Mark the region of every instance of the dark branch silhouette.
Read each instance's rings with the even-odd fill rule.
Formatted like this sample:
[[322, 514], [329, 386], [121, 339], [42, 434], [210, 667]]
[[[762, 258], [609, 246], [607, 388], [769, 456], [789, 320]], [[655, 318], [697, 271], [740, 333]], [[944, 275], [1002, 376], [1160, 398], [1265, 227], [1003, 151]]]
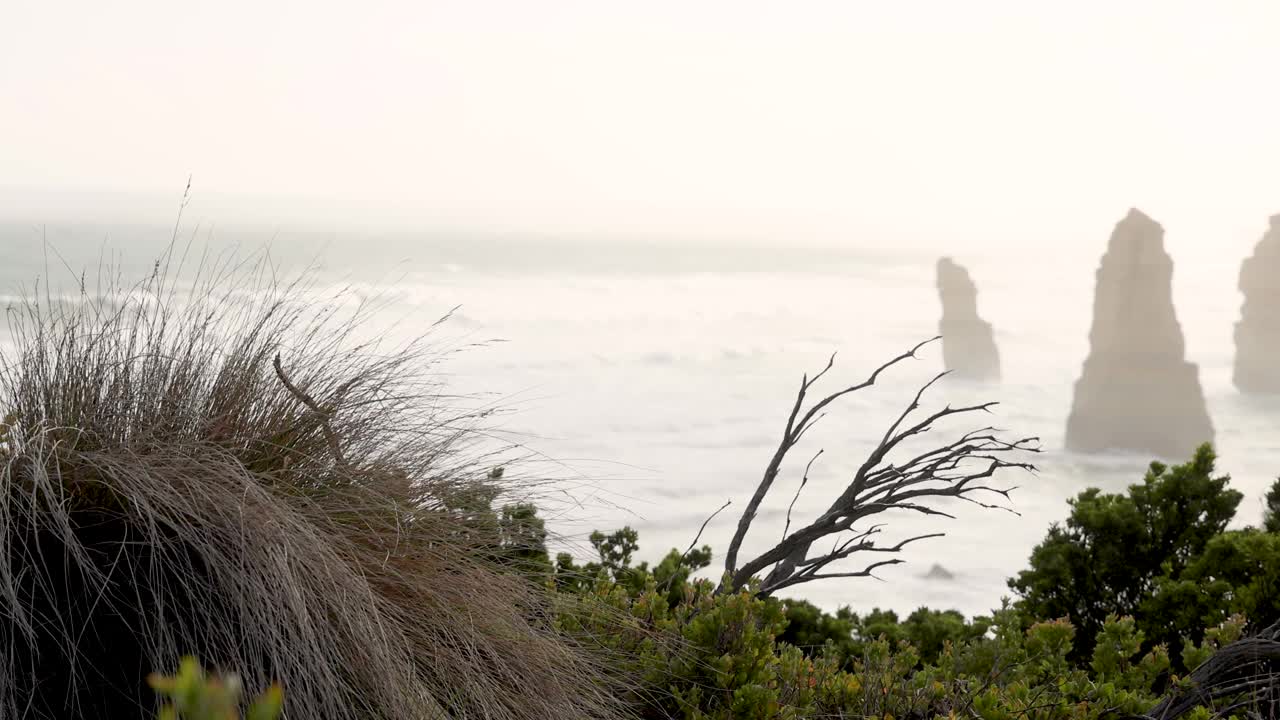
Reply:
[[[1034, 465], [1016, 459], [1023, 453], [1039, 452], [1038, 438], [1031, 437], [1010, 441], [999, 438], [997, 429], [985, 426], [899, 463], [888, 462], [887, 457], [906, 440], [928, 433], [938, 421], [954, 416], [990, 411], [996, 402], [954, 408], [949, 405], [912, 423], [912, 415], [919, 409], [923, 394], [947, 373], [939, 374], [922, 386], [904, 411], [897, 417], [845, 487], [821, 516], [791, 532], [792, 500], [782, 538], [774, 547], [740, 564], [740, 550], [761, 505], [775, 483], [786, 457], [835, 400], [873, 385], [884, 371], [915, 355], [923, 346], [938, 339], [933, 337], [878, 367], [864, 381], [829, 394], [806, 409], [804, 404], [813, 386], [833, 368], [835, 355], [813, 378], [804, 377], [786, 422], [783, 436], [741, 517], [726, 554], [724, 592], [740, 589], [755, 577], [764, 576], [758, 590], [762, 596], [808, 581], [840, 577], [868, 577], [878, 568], [902, 562], [899, 558], [882, 559], [855, 570], [837, 570], [829, 566], [859, 553], [898, 553], [910, 543], [944, 534], [930, 533], [911, 537], [892, 545], [876, 544], [883, 523], [857, 532], [855, 525], [887, 510], [907, 510], [946, 517], [953, 516], [928, 504], [931, 499], [960, 498], [985, 508], [1008, 509], [1005, 505], [983, 502], [977, 498], [991, 494], [1008, 501], [1012, 487], [997, 487], [986, 482], [999, 471], [1015, 468], [1034, 472]], [[834, 542], [829, 551], [811, 556], [813, 545], [830, 537]], [[815, 456], [807, 465], [796, 496], [805, 486]]]
[[732, 501], [728, 500], [719, 508], [704, 520], [698, 532], [689, 546], [680, 557], [681, 563], [691, 555], [709, 523], [724, 510], [731, 505]]

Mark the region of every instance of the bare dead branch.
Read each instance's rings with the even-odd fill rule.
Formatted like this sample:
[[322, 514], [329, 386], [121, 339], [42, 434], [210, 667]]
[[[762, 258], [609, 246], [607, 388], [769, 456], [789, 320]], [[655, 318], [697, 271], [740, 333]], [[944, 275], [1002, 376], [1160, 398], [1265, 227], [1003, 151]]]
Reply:
[[[830, 405], [843, 396], [872, 385], [883, 371], [911, 357], [933, 338], [880, 366], [864, 381], [832, 393], [805, 409], [805, 401], [815, 382], [831, 371], [835, 355], [811, 380], [806, 374], [789, 414], [781, 440], [739, 521], [726, 555], [724, 592], [740, 589], [755, 577], [764, 575], [758, 591], [762, 596], [804, 582], [837, 577], [867, 577], [877, 568], [903, 561], [896, 559], [878, 561], [856, 571], [837, 571], [829, 567], [858, 553], [898, 553], [911, 542], [942, 536], [943, 532], [918, 535], [888, 546], [875, 542], [883, 523], [858, 532], [855, 526], [883, 512], [902, 511], [952, 518], [951, 514], [929, 502], [954, 498], [985, 508], [1013, 511], [1004, 504], [978, 499], [993, 495], [1006, 502], [1013, 487], [999, 487], [986, 482], [998, 473], [1014, 469], [1034, 471], [1035, 466], [1016, 457], [1024, 453], [1039, 453], [1038, 437], [1004, 440], [995, 428], [985, 427], [968, 432], [896, 464], [887, 458], [905, 442], [930, 432], [937, 423], [953, 417], [990, 412], [997, 402], [955, 407], [949, 405], [913, 421], [926, 392], [948, 373], [939, 373], [920, 387], [903, 412], [897, 416], [828, 509], [805, 526], [791, 531], [794, 505], [821, 450], [807, 463], [795, 496], [788, 507], [782, 538], [775, 546], [739, 564], [740, 548], [762, 503], [772, 487], [788, 454]], [[830, 551], [810, 556], [812, 545], [826, 538], [836, 539]]]
[[809, 473], [814, 462], [823, 454], [824, 450], [820, 448], [815, 455], [810, 459], [806, 465], [801, 481], [791, 502], [788, 507], [784, 529], [781, 536], [783, 540], [789, 531], [792, 512], [800, 494], [808, 482], [809, 477]]
[[724, 510], [731, 505], [732, 500], [727, 500], [722, 506], [705, 519], [690, 545], [681, 556], [682, 561], [686, 559], [695, 548], [703, 533], [710, 522]]
[[[336, 464], [345, 471], [349, 467], [341, 448], [337, 435], [334, 431], [330, 422], [334, 409], [327, 409], [318, 404], [315, 399], [292, 383], [284, 371], [279, 353], [274, 356], [273, 365], [278, 378], [287, 390], [308, 408], [317, 419]], [[339, 388], [338, 396], [344, 395], [352, 383], [348, 382]]]
[[801, 416], [801, 412], [809, 389], [834, 366], [835, 354], [831, 355], [826, 366], [811, 379], [804, 374], [795, 402], [787, 419], [782, 440], [769, 463], [755, 492], [745, 508], [726, 552], [725, 569], [732, 574], [736, 565], [741, 546], [760, 507], [775, 481], [783, 461], [790, 450], [796, 445], [816, 416], [829, 405], [841, 397], [874, 385], [881, 373], [907, 359], [916, 357], [916, 353], [924, 346], [938, 340], [939, 335], [918, 344], [910, 350], [877, 367], [864, 381], [831, 394], [819, 401]]

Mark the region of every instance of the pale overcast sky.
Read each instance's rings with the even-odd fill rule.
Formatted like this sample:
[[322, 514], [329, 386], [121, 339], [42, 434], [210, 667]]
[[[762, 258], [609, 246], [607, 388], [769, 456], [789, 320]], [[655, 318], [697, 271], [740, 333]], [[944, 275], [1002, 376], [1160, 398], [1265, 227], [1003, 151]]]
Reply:
[[166, 221], [189, 173], [208, 220], [618, 233], [794, 237], [847, 242], [960, 242], [1010, 244], [1057, 241], [1111, 224], [1135, 204], [1187, 237], [1251, 244], [1280, 204], [1280, 1], [937, 1], [932, 2], [684, 0], [675, 1], [431, 0], [220, 0], [216, 2], [4, 0], [0, 4], [0, 216], [53, 221], [66, 214], [127, 215]]

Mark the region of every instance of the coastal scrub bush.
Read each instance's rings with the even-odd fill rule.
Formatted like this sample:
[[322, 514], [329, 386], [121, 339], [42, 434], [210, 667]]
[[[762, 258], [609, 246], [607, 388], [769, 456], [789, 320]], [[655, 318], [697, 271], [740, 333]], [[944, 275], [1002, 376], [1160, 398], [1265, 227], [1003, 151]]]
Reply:
[[[861, 617], [846, 607], [831, 614], [805, 601], [765, 596], [752, 584], [733, 592], [692, 574], [707, 565], [710, 547], [695, 555], [671, 550], [657, 566], [633, 563], [640, 541], [633, 529], [591, 535], [597, 559], [581, 565], [562, 554], [552, 581], [562, 592], [588, 600], [559, 619], [570, 634], [598, 638], [618, 660], [620, 672], [642, 680], [627, 693], [627, 704], [643, 718], [958, 718], [1064, 720], [1142, 718], [1156, 706], [1178, 712], [1166, 717], [1209, 718], [1266, 717], [1275, 678], [1248, 668], [1271, 661], [1237, 643], [1272, 641], [1246, 638], [1246, 630], [1277, 618], [1278, 535], [1255, 529], [1225, 532], [1240, 496], [1213, 474], [1213, 451], [1206, 446], [1189, 463], [1171, 468], [1155, 463], [1141, 483], [1122, 496], [1086, 491], [1071, 504], [1081, 542], [1052, 547], [1058, 558], [1099, 557], [1117, 561], [1133, 553], [1146, 580], [1103, 589], [1102, 603], [1130, 603], [1135, 612], [1084, 616], [1097, 630], [1086, 640], [1068, 612], [1024, 600], [1005, 604], [987, 617], [965, 618], [958, 612], [921, 608], [902, 620], [892, 611], [875, 610]], [[1062, 573], [1040, 547], [1022, 578], [1045, 590], [1045, 568]], [[1244, 653], [1250, 681], [1233, 684], [1231, 652]], [[1125, 551], [1113, 532], [1137, 545]]]
[[147, 681], [164, 702], [157, 715], [157, 720], [279, 720], [283, 705], [283, 689], [278, 685], [272, 685], [250, 703], [242, 716], [240, 709], [242, 692], [239, 680], [235, 675], [211, 676], [205, 673], [196, 657], [183, 657], [175, 676], [152, 674]]
[[1263, 529], [1272, 533], [1280, 533], [1280, 478], [1271, 487], [1266, 494], [1264, 499], [1265, 505], [1263, 523]]
[[1229, 476], [1214, 476], [1215, 455], [1210, 445], [1201, 445], [1190, 462], [1172, 467], [1153, 462], [1142, 482], [1131, 486], [1125, 494], [1106, 494], [1092, 487], [1070, 501], [1070, 514], [1064, 525], [1054, 524], [1031, 555], [1030, 566], [1008, 582], [1029, 618], [1068, 618], [1081, 633], [1074, 659], [1082, 660], [1090, 656], [1093, 641], [1110, 615], [1135, 617], [1149, 641], [1173, 644], [1186, 634], [1195, 637], [1224, 616], [1206, 617], [1203, 612], [1177, 612], [1175, 604], [1152, 600], [1162, 586], [1167, 597], [1178, 591], [1178, 582], [1233, 518], [1242, 494], [1228, 487]]
[[[1029, 622], [1015, 606], [1008, 605], [981, 622], [984, 632], [944, 643], [935, 660], [926, 663], [911, 642], [889, 640], [889, 633], [859, 642], [857, 656], [841, 657], [829, 641], [824, 651], [806, 652], [782, 640], [789, 625], [786, 601], [759, 597], [751, 586], [735, 592], [716, 592], [715, 583], [696, 579], [684, 585], [682, 601], [672, 607], [650, 572], [638, 592], [605, 576], [584, 590], [589, 603], [560, 618], [567, 633], [596, 637], [620, 663], [620, 671], [640, 680], [625, 696], [634, 713], [642, 718], [751, 719], [830, 717], [873, 718], [934, 718], [965, 717], [1055, 720], [1114, 718], [1140, 714], [1156, 703], [1158, 689], [1171, 664], [1164, 646], [1144, 649], [1143, 636], [1131, 617], [1108, 617], [1093, 644], [1090, 662], [1083, 667], [1071, 662], [1077, 630], [1065, 619]], [[1206, 654], [1198, 646], [1189, 652], [1188, 662], [1202, 661]]]

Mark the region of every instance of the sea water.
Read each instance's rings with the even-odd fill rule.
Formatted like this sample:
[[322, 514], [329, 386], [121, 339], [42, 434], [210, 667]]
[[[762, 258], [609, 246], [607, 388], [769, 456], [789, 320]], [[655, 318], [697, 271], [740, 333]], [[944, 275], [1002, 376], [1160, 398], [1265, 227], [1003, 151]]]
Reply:
[[[270, 243], [273, 261], [286, 271], [311, 266], [323, 283], [347, 283], [358, 295], [381, 298], [390, 333], [419, 333], [452, 309], [451, 319], [434, 332], [443, 347], [457, 349], [441, 367], [453, 389], [505, 408], [491, 429], [494, 440], [521, 444], [534, 472], [557, 479], [559, 491], [542, 495], [558, 547], [587, 557], [589, 532], [630, 525], [640, 532], [642, 560], [689, 546], [704, 521], [728, 500], [733, 503], [709, 523], [700, 540], [716, 550], [714, 574], [739, 516], [776, 448], [802, 375], [820, 370], [835, 352], [835, 366], [812, 392], [815, 397], [862, 380], [877, 366], [937, 332], [940, 311], [933, 275], [937, 256], [947, 254], [968, 267], [979, 289], [979, 311], [994, 327], [1005, 376], [1000, 384], [973, 384], [946, 378], [926, 394], [922, 409], [998, 400], [991, 416], [963, 416], [939, 423], [927, 437], [943, 443], [970, 429], [993, 423], [1012, 437], [1040, 436], [1036, 474], [1010, 471], [994, 482], [1014, 489], [1004, 511], [951, 500], [937, 505], [956, 519], [907, 513], [880, 516], [884, 545], [927, 532], [947, 535], [908, 545], [898, 556], [905, 562], [876, 570], [875, 577], [832, 580], [799, 586], [790, 593], [830, 607], [913, 609], [923, 605], [981, 614], [996, 606], [1050, 524], [1066, 519], [1068, 499], [1091, 485], [1116, 492], [1139, 480], [1151, 458], [1137, 455], [1078, 456], [1061, 449], [1074, 384], [1088, 350], [1094, 274], [1106, 238], [1057, 251], [912, 251], [878, 248], [744, 247], [525, 237], [291, 235], [213, 232], [197, 242], [220, 253], [236, 245], [248, 253]], [[1205, 248], [1193, 257], [1175, 256], [1175, 299], [1190, 361], [1197, 364], [1217, 435], [1220, 467], [1245, 494], [1236, 525], [1259, 522], [1262, 495], [1280, 471], [1280, 403], [1242, 397], [1231, 386], [1232, 331], [1241, 299], [1234, 285], [1242, 254]], [[822, 512], [921, 385], [943, 368], [936, 343], [884, 374], [875, 386], [843, 398], [791, 455], [749, 533], [743, 556], [777, 542], [789, 517], [794, 529]], [[69, 287], [78, 270], [114, 257], [125, 275], [146, 273], [169, 235], [163, 228], [62, 228], [53, 232], [11, 227], [0, 232], [0, 295], [12, 302], [42, 274]], [[824, 451], [797, 497], [803, 465], [820, 449]], [[946, 580], [924, 577], [934, 563], [954, 574]], [[886, 556], [846, 560], [847, 571]]]

